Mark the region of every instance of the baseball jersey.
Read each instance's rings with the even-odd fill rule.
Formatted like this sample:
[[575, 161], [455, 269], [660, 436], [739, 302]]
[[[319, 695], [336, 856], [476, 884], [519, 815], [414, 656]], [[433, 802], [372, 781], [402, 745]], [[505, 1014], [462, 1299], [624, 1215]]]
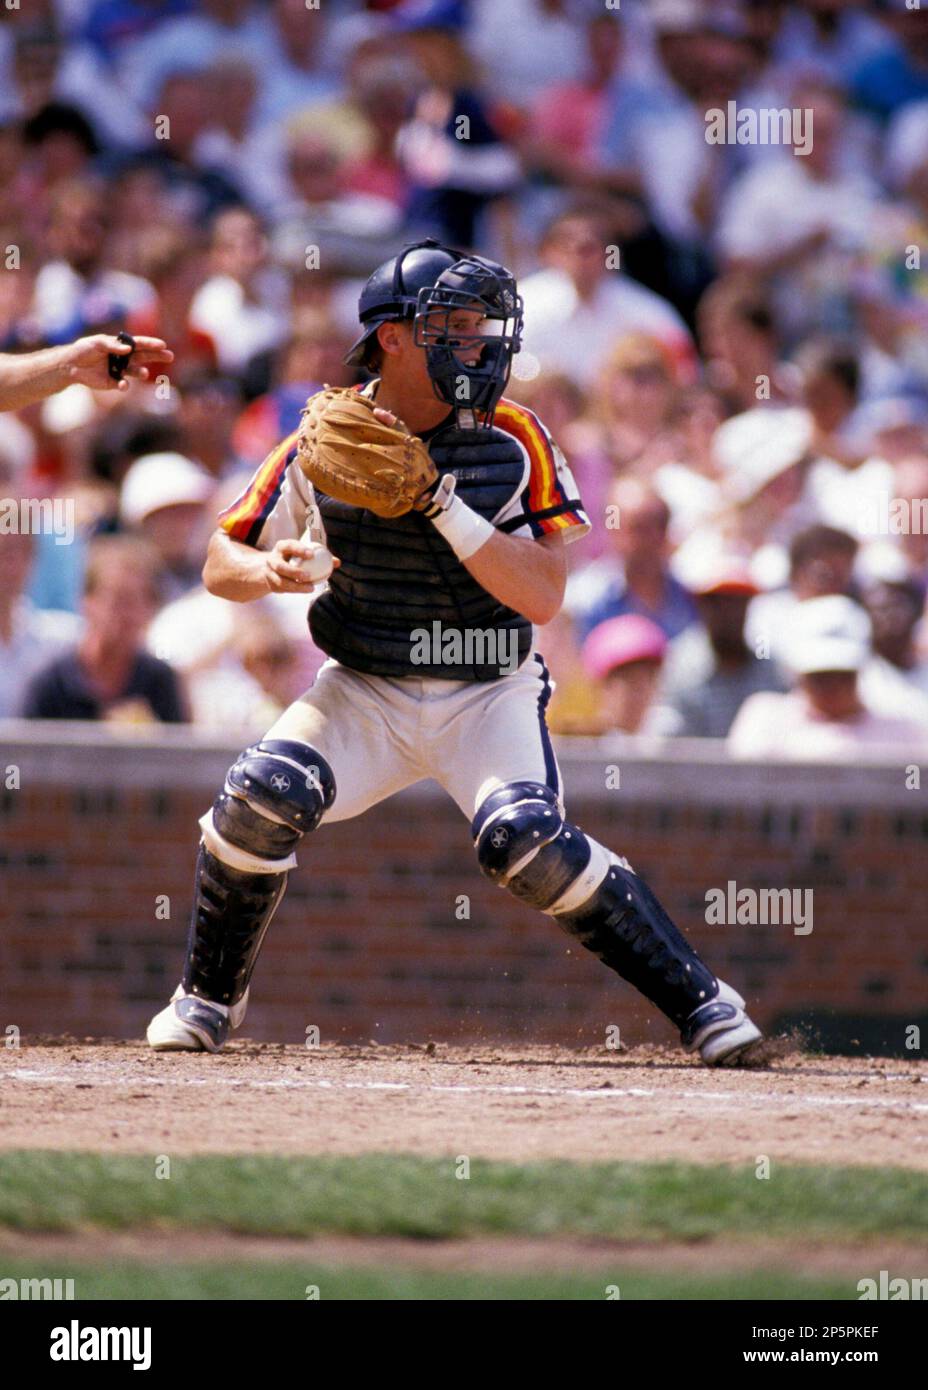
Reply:
[[[568, 543], [587, 535], [591, 529], [572, 473], [563, 454], [539, 418], [526, 407], [504, 398], [495, 409], [494, 426], [516, 440], [524, 459], [522, 477], [492, 523], [505, 532], [533, 540], [559, 531]], [[271, 550], [279, 540], [300, 538], [309, 528], [311, 539], [325, 543], [325, 525], [311, 485], [297, 461], [297, 431], [284, 438], [260, 465], [239, 497], [219, 515], [218, 524], [230, 537], [261, 550]], [[434, 430], [422, 435], [425, 440], [444, 427], [444, 422]]]

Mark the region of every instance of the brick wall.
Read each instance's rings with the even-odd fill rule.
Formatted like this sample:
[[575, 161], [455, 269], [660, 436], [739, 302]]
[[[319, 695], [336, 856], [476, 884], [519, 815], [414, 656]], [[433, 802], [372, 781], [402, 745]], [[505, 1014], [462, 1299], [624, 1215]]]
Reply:
[[[783, 767], [728, 764], [714, 745], [683, 745], [653, 758], [628, 757], [609, 745], [586, 740], [559, 745], [570, 816], [591, 834], [625, 855], [651, 882], [713, 967], [744, 992], [762, 1025], [809, 1024], [829, 1046], [902, 1052], [907, 1023], [928, 1027], [928, 938], [924, 894], [928, 807], [902, 766]], [[314, 1023], [326, 1039], [422, 1040], [470, 1037], [599, 1042], [608, 1024], [619, 1024], [623, 1040], [670, 1040], [673, 1032], [656, 1011], [544, 917], [520, 904], [479, 875], [465, 822], [441, 790], [424, 783], [354, 821], [326, 827], [308, 840], [262, 954], [247, 1031], [257, 1038], [299, 1041]], [[0, 724], [0, 1029], [13, 1022], [24, 1032], [137, 1036], [179, 978], [197, 839], [196, 820], [209, 805], [237, 747], [196, 738], [184, 729], [106, 737], [97, 727]], [[710, 925], [705, 922], [706, 892], [733, 879], [739, 887], [813, 889], [812, 934], [795, 935], [790, 925]], [[608, 766], [619, 768], [619, 788], [606, 789]], [[170, 917], [159, 919], [160, 895], [168, 895]]]

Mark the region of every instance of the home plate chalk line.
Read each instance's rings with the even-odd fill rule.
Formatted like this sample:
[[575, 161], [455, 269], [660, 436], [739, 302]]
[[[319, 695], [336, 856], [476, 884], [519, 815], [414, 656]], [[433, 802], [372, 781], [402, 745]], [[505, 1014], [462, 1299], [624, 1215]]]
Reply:
[[[508, 1096], [513, 1098], [551, 1096], [569, 1100], [607, 1102], [611, 1100], [634, 1098], [667, 1101], [710, 1101], [756, 1106], [778, 1103], [789, 1108], [859, 1107], [889, 1109], [928, 1113], [928, 1103], [895, 1098], [783, 1094], [774, 1089], [743, 1092], [680, 1088], [608, 1087], [587, 1088], [501, 1084], [447, 1084], [424, 1082], [390, 1082], [295, 1078], [270, 1079], [220, 1077], [158, 1077], [142, 1072], [111, 1074], [107, 1063], [82, 1064], [79, 1072], [57, 1071], [21, 1067], [0, 1072], [0, 1080], [23, 1084], [74, 1084], [78, 1078], [93, 1078], [93, 1085], [116, 1088], [143, 1085], [155, 1087], [218, 1087], [243, 1090], [313, 1090], [333, 1092], [374, 1092], [412, 1095], [425, 1094]], [[909, 1079], [899, 1075], [888, 1080]]]

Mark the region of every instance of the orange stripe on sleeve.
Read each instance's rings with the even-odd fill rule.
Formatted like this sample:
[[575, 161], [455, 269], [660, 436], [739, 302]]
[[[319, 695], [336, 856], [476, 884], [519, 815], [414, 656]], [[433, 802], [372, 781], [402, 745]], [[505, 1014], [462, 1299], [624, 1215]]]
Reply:
[[299, 434], [295, 431], [274, 448], [257, 470], [243, 493], [227, 508], [219, 514], [218, 525], [235, 539], [246, 539], [253, 525], [261, 516], [268, 501], [279, 485], [281, 476], [287, 465], [288, 456], [296, 443]]
[[555, 459], [546, 435], [537, 417], [529, 410], [512, 402], [504, 400], [498, 404], [493, 421], [516, 438], [527, 450], [532, 465], [529, 486], [529, 506], [531, 511], [541, 511], [553, 506], [562, 499], [558, 485]]

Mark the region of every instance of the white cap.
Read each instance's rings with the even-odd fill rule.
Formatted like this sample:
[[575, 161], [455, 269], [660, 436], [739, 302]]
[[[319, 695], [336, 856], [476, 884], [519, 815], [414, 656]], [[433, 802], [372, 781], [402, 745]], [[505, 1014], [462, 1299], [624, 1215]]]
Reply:
[[126, 526], [135, 526], [155, 511], [175, 505], [205, 502], [213, 492], [214, 482], [210, 475], [179, 452], [166, 451], [142, 456], [131, 465], [123, 481], [120, 499], [120, 519]]
[[904, 104], [891, 121], [887, 132], [885, 148], [885, 165], [892, 188], [903, 190], [913, 174], [928, 161], [928, 99]]
[[790, 632], [785, 647], [785, 659], [793, 671], [799, 675], [830, 671], [859, 671], [870, 655], [870, 621], [864, 610], [851, 599], [842, 595], [831, 595], [801, 602], [796, 606], [790, 621]]
[[655, 31], [673, 33], [687, 33], [697, 31], [701, 26], [704, 16], [704, 7], [700, 0], [651, 0], [648, 9], [648, 17]]
[[867, 586], [880, 583], [897, 584], [904, 584], [913, 578], [911, 569], [903, 553], [888, 541], [877, 541], [859, 551], [855, 563], [855, 575], [862, 585]]
[[99, 409], [92, 390], [84, 384], [75, 383], [43, 401], [40, 411], [40, 417], [44, 428], [49, 434], [60, 435], [84, 426], [92, 421], [98, 413]]
[[755, 496], [768, 484], [803, 458], [810, 446], [813, 434], [813, 422], [808, 410], [796, 407], [759, 407], [733, 417], [720, 425], [713, 436], [712, 453], [723, 474], [722, 486], [727, 496], [735, 501], [746, 501]]
[[671, 562], [671, 568], [676, 578], [694, 594], [731, 593], [751, 596], [760, 593], [760, 587], [750, 568], [750, 556], [712, 546], [688, 549], [685, 553], [678, 552]]

